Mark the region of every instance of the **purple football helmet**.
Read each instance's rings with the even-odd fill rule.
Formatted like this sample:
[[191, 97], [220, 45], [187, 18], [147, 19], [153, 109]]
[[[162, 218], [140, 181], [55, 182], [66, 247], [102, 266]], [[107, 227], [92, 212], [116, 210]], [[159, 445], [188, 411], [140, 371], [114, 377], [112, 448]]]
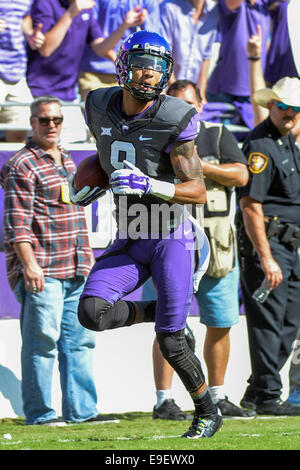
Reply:
[[[119, 84], [128, 89], [135, 99], [148, 101], [153, 99], [160, 94], [165, 87], [172, 74], [173, 66], [173, 60], [171, 54], [170, 48], [167, 42], [163, 37], [156, 33], [147, 31], [137, 31], [129, 36], [121, 45], [118, 52], [116, 60], [116, 71]], [[161, 73], [161, 78], [158, 85], [149, 87], [146, 83], [145, 87], [151, 88], [151, 91], [143, 90], [134, 86], [136, 82], [132, 81], [132, 71], [134, 68], [145, 69], [150, 68]]]

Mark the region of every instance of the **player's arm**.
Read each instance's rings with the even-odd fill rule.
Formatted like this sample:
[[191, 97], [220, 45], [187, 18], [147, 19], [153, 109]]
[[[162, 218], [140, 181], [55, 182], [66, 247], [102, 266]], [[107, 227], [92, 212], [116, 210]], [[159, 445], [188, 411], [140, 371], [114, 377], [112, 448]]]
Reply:
[[111, 175], [110, 180], [110, 184], [114, 193], [118, 195], [137, 195], [141, 197], [147, 194], [153, 195], [157, 198], [181, 204], [195, 203], [196, 204], [202, 204], [206, 202], [206, 190], [203, 178], [201, 162], [195, 149], [195, 138], [199, 133], [200, 116], [191, 109], [191, 116], [187, 125], [180, 134], [175, 142], [171, 144], [166, 151], [169, 155], [170, 160], [175, 174], [180, 183], [176, 184], [147, 176], [131, 162], [124, 160], [124, 169], [114, 171]]
[[174, 196], [170, 201], [183, 204], [190, 203], [204, 204], [206, 201], [206, 191], [201, 162], [195, 150], [194, 141], [183, 141], [185, 142], [180, 142], [173, 147], [170, 152], [170, 158], [175, 174], [181, 183], [173, 185], [175, 189]]
[[109, 182], [114, 193], [120, 196], [125, 195], [136, 195], [141, 197], [150, 193], [160, 199], [182, 204], [189, 203], [198, 203], [203, 204], [206, 200], [206, 190], [203, 178], [201, 163], [194, 148], [194, 140], [190, 141], [181, 141], [173, 146], [170, 152], [170, 159], [176, 176], [181, 182], [176, 184], [152, 178], [146, 175], [129, 161], [124, 160], [124, 169], [114, 171], [111, 175]]

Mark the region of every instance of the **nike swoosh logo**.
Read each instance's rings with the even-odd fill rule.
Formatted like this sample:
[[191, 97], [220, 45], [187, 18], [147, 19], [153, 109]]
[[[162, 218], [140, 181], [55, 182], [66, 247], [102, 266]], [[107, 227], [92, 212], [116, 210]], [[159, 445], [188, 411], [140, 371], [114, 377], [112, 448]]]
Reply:
[[193, 231], [190, 229], [188, 230], [184, 230], [184, 235], [186, 236], [191, 232]]
[[141, 134], [139, 137], [140, 142], [141, 141], [152, 140], [152, 138], [143, 137]]

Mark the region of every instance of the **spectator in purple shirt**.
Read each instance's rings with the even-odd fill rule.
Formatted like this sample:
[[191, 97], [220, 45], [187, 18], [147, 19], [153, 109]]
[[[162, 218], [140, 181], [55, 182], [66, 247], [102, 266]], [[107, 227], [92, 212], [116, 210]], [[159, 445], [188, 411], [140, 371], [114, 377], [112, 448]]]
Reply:
[[[143, 19], [141, 11], [132, 10], [127, 13], [122, 23], [109, 37], [105, 38], [100, 27], [93, 14], [94, 0], [35, 0], [31, 13], [34, 24], [42, 23], [42, 30], [45, 35], [45, 41], [42, 47], [37, 51], [30, 51], [28, 58], [27, 78], [29, 86], [34, 97], [51, 93], [66, 102], [74, 102], [77, 97], [77, 82], [80, 65], [86, 44], [89, 44], [95, 53], [100, 56], [107, 56], [113, 61], [115, 57], [114, 47], [128, 28], [139, 25]], [[74, 134], [78, 137], [78, 131], [85, 129], [80, 108], [67, 107], [63, 110], [66, 129], [74, 129], [75, 112], [78, 111], [77, 117], [80, 121]]]
[[218, 14], [218, 10], [217, 6], [213, 0], [164, 0], [161, 4], [160, 9], [161, 19], [163, 30], [163, 34], [171, 47], [174, 60], [174, 72], [170, 83], [174, 82], [179, 79], [187, 79], [195, 83], [199, 86], [202, 99], [206, 102], [205, 95], [206, 87], [209, 71], [212, 48], [217, 36]]
[[[25, 38], [29, 45], [33, 49], [42, 45], [44, 38], [39, 26], [34, 32], [29, 15], [32, 0], [16, 0], [13, 2], [6, 0], [0, 0], [0, 102], [8, 101], [13, 102], [29, 102], [33, 99], [25, 78], [27, 58], [25, 43]], [[0, 110], [0, 123], [9, 124], [13, 125], [17, 129], [5, 130], [5, 140], [8, 142], [25, 142], [27, 133], [25, 129], [29, 124], [29, 107], [12, 106], [8, 107], [3, 106]]]
[[[161, 33], [161, 26], [159, 6], [159, 0], [96, 0], [95, 12], [97, 20], [105, 36], [109, 36], [124, 20], [128, 11], [136, 9], [142, 11], [141, 19], [145, 20], [140, 25], [140, 29]], [[114, 63], [105, 57], [100, 57], [95, 54], [89, 45], [86, 44], [80, 67], [79, 80], [79, 91], [83, 102], [89, 91], [100, 87], [115, 86], [119, 86], [116, 77]], [[131, 26], [123, 35], [122, 40], [125, 40], [131, 33], [135, 32], [136, 28]], [[114, 49], [117, 51], [121, 42], [120, 40]]]
[[261, 25], [262, 37], [262, 65], [264, 69], [267, 51], [267, 46], [270, 30], [270, 17], [268, 7], [272, 0], [218, 0], [218, 4], [220, 16], [219, 24], [222, 38], [218, 61], [209, 79], [207, 87], [207, 97], [208, 101], [222, 102], [228, 102], [232, 103], [238, 107], [245, 123], [249, 127], [253, 128], [253, 114], [250, 100], [249, 79], [249, 67], [248, 56], [246, 46], [250, 36], [256, 34], [257, 30], [257, 25]]
[[289, 31], [287, 20], [287, 11], [289, 3], [289, 0], [281, 0], [277, 1], [273, 0], [273, 3], [270, 7], [270, 12], [272, 24], [272, 32], [270, 48], [269, 48], [266, 61], [264, 76], [268, 86], [272, 86], [280, 79], [286, 76], [293, 77], [299, 77], [295, 64], [291, 47]]

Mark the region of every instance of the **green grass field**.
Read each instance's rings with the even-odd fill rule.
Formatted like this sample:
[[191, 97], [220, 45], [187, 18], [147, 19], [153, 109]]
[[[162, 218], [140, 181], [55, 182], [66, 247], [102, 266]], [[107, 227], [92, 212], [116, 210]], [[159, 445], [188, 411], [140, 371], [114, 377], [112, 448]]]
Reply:
[[59, 428], [40, 426], [27, 426], [21, 418], [14, 419], [8, 418], [0, 420], [0, 450], [53, 450], [63, 450], [82, 451], [86, 450], [127, 451], [159, 450], [170, 451], [226, 450], [300, 450], [300, 417], [260, 417], [251, 421], [237, 420], [226, 420], [221, 430], [209, 439], [187, 440], [179, 437], [189, 427], [189, 422], [177, 422], [161, 420], [152, 420], [151, 413], [134, 412], [114, 415], [119, 418], [120, 423], [100, 424], [74, 424]]

